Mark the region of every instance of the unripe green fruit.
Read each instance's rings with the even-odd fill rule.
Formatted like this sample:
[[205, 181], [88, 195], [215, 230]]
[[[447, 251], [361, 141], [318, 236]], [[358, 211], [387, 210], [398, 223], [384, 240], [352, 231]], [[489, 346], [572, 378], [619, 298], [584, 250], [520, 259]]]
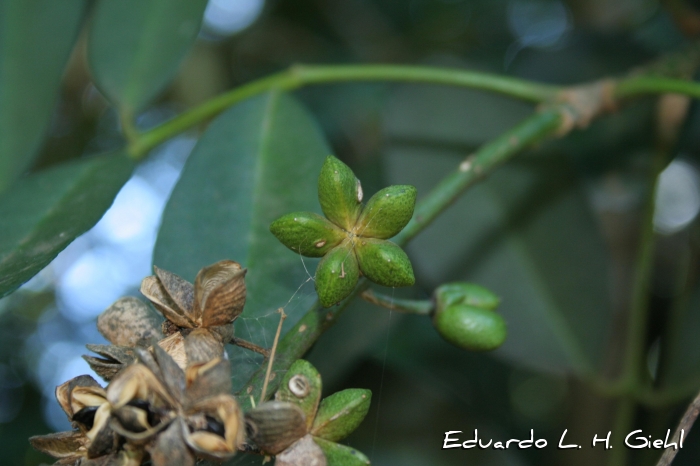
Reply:
[[323, 257], [327, 252], [341, 243], [343, 239], [347, 238], [347, 234], [320, 215], [308, 212], [295, 212], [283, 216], [274, 221], [270, 226], [270, 230], [277, 239], [290, 249], [307, 257]]
[[496, 349], [505, 341], [507, 330], [504, 319], [498, 314], [492, 311], [464, 304], [453, 304], [442, 309], [438, 309], [433, 318], [433, 323], [439, 333], [445, 340], [458, 347], [469, 350], [478, 351], [487, 351]]
[[398, 246], [390, 241], [368, 238], [356, 238], [355, 244], [359, 265], [362, 272], [368, 279], [378, 284], [389, 287], [395, 287], [412, 286], [415, 282], [413, 270], [409, 259], [405, 252]]
[[465, 304], [489, 310], [494, 310], [500, 302], [500, 298], [486, 288], [473, 283], [460, 282], [443, 284], [435, 290], [434, 294], [438, 310], [454, 304]]
[[349, 167], [331, 154], [326, 159], [320, 173], [318, 181], [318, 189], [319, 201], [324, 214], [329, 220], [347, 231], [351, 230], [355, 225], [361, 209], [362, 193], [360, 182]]
[[400, 232], [410, 220], [413, 214], [417, 192], [415, 187], [408, 185], [394, 185], [383, 189], [372, 196], [362, 211], [355, 228], [356, 235], [383, 239], [391, 238]]
[[319, 300], [323, 307], [329, 307], [338, 303], [350, 295], [359, 279], [359, 269], [357, 259], [352, 249], [352, 244], [346, 240], [340, 245], [328, 252], [318, 265], [315, 276], [315, 285]]
[[361, 452], [351, 447], [333, 442], [317, 437], [313, 437], [314, 442], [320, 447], [323, 452], [329, 466], [366, 466], [370, 464], [369, 459]]
[[335, 393], [322, 400], [310, 431], [312, 435], [336, 442], [346, 437], [356, 429], [365, 417], [370, 407], [371, 391], [366, 389], [347, 389]]

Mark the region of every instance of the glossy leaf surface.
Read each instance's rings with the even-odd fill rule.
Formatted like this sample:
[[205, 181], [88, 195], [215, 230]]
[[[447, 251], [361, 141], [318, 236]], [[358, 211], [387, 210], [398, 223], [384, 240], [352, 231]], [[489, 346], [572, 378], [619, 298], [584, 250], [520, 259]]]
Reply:
[[[191, 155], [166, 207], [154, 254], [154, 264], [191, 281], [201, 267], [225, 259], [235, 260], [248, 269], [246, 278], [247, 300], [243, 313], [236, 322], [236, 335], [264, 346], [271, 346], [279, 320], [276, 309], [285, 306], [294, 295], [294, 301], [287, 308], [286, 329], [311, 306], [316, 297], [310, 284], [297, 293], [300, 286], [309, 279], [299, 255], [290, 251], [273, 236], [269, 229], [270, 223], [285, 213], [302, 210], [317, 210], [317, 174], [329, 149], [314, 120], [295, 99], [283, 93], [269, 93], [238, 104], [212, 122]], [[234, 383], [245, 381], [258, 360], [244, 349], [233, 349]]]
[[120, 152], [73, 162], [43, 171], [22, 179], [0, 197], [0, 297], [10, 293], [37, 273], [78, 236], [92, 227], [110, 206], [118, 192], [130, 176], [134, 163]]
[[134, 113], [139, 111], [157, 96], [175, 75], [181, 62], [196, 38], [199, 31], [206, 0], [105, 0], [98, 2], [89, 37], [89, 62], [96, 84], [107, 97], [127, 112]]
[[56, 102], [64, 69], [79, 30], [87, 1], [83, 0], [69, 0], [57, 2], [52, 0], [0, 0], [0, 191], [4, 190], [15, 178], [28, 168], [39, 148], [52, 116]]

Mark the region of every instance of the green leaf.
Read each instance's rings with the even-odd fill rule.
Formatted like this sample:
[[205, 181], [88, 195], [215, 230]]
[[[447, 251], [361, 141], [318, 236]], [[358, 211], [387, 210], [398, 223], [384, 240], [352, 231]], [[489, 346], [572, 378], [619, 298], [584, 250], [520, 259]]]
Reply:
[[275, 396], [275, 400], [293, 403], [301, 408], [306, 417], [307, 431], [310, 429], [316, 415], [322, 391], [322, 382], [321, 377], [317, 370], [312, 364], [305, 360], [299, 359], [293, 363], [285, 375]]
[[207, 0], [100, 0], [97, 5], [89, 37], [89, 62], [96, 85], [106, 96], [128, 114], [139, 112], [156, 97], [177, 73], [179, 66], [198, 34]]
[[[316, 123], [303, 107], [294, 99], [286, 94], [273, 92], [240, 103], [213, 121], [193, 151], [166, 207], [154, 254], [154, 264], [192, 281], [200, 268], [223, 259], [236, 260], [246, 267], [247, 301], [244, 311], [236, 322], [237, 335], [261, 345], [271, 347], [280, 317], [274, 311], [293, 300], [286, 310], [285, 328], [290, 328], [317, 298], [309, 286], [299, 291], [300, 285], [310, 279], [299, 256], [291, 252], [270, 233], [269, 226], [276, 218], [291, 211], [317, 209], [317, 173], [329, 149]], [[260, 361], [249, 352], [236, 347], [232, 353], [234, 368], [234, 385], [245, 382]]]
[[346, 437], [356, 429], [365, 417], [369, 409], [371, 400], [371, 391], [366, 389], [347, 389], [335, 393], [322, 400], [311, 430], [312, 435], [335, 442]]
[[72, 162], [34, 174], [19, 181], [0, 197], [0, 293], [0, 297], [7, 295], [29, 279], [47, 265], [52, 259], [78, 236], [92, 227], [110, 206], [119, 190], [129, 178], [133, 169], [133, 162], [121, 153], [117, 153]]
[[369, 459], [361, 452], [350, 447], [316, 437], [314, 437], [314, 440], [321, 449], [326, 457], [328, 466], [360, 466], [369, 465], [370, 463]]
[[40, 146], [54, 110], [63, 72], [79, 30], [86, 4], [85, 0], [69, 0], [57, 2], [53, 0], [0, 0], [0, 191], [6, 189], [13, 180], [29, 167]]
[[[580, 373], [589, 372], [600, 365], [611, 330], [612, 316], [609, 285], [610, 266], [605, 245], [582, 188], [567, 160], [560, 155], [536, 160], [521, 158], [496, 170], [488, 179], [472, 188], [408, 246], [416, 272], [421, 281], [437, 286], [445, 282], [465, 279], [483, 285], [502, 298], [499, 311], [508, 325], [508, 338], [495, 354], [527, 366], [543, 370], [568, 370]], [[392, 152], [389, 172], [394, 174], [392, 181], [408, 182], [416, 185], [419, 191], [426, 190], [464, 159], [449, 154], [417, 151]]]
[[294, 212], [283, 216], [273, 222], [270, 227], [270, 231], [286, 246], [293, 251], [308, 257], [322, 257], [331, 249], [338, 245], [343, 239], [347, 238], [347, 234], [323, 217], [317, 214], [309, 212]]
[[406, 185], [396, 185], [385, 188], [374, 194], [362, 211], [356, 227], [356, 235], [384, 239], [391, 238], [400, 232], [410, 220], [413, 214], [417, 192], [415, 187]]
[[318, 178], [318, 198], [323, 212], [329, 220], [349, 232], [354, 227], [361, 209], [362, 191], [360, 182], [350, 168], [340, 160], [331, 155], [326, 158]]

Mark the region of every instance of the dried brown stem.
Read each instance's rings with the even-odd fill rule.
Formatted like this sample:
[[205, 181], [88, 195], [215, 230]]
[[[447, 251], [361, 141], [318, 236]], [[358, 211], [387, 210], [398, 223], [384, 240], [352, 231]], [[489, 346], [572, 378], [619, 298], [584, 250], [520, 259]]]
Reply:
[[233, 337], [230, 341], [231, 344], [244, 348], [262, 355], [266, 358], [270, 358], [270, 350], [266, 348], [261, 347], [251, 342], [235, 337]]
[[266, 374], [261, 393], [259, 404], [265, 400], [266, 393], [270, 377], [272, 367], [274, 360], [275, 354], [279, 340], [283, 323], [287, 316], [284, 312], [283, 308], [279, 308], [278, 311], [281, 315], [270, 356], [267, 367]]
[[[681, 420], [672, 438], [672, 442], [679, 442], [682, 431], [686, 439], [690, 430], [698, 417], [700, 413], [700, 392], [698, 394], [688, 407]], [[673, 461], [680, 448], [671, 448], [666, 449], [658, 462], [656, 466], [669, 466]]]

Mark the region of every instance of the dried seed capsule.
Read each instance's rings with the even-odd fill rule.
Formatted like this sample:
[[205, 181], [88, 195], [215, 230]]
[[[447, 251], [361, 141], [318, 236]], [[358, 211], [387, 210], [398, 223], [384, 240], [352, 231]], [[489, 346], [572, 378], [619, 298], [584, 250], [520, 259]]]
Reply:
[[484, 287], [473, 283], [460, 282], [443, 284], [435, 290], [434, 294], [437, 307], [442, 308], [455, 304], [465, 304], [489, 310], [495, 310], [501, 299], [492, 292]]
[[346, 241], [330, 251], [321, 261], [317, 267], [315, 278], [315, 286], [322, 306], [329, 307], [338, 303], [350, 295], [356, 284], [359, 279], [359, 270], [357, 260], [350, 241]]
[[382, 239], [391, 238], [400, 232], [410, 220], [413, 214], [417, 192], [415, 187], [408, 185], [394, 185], [381, 190], [372, 196], [362, 211], [355, 228], [355, 233], [360, 236]]
[[202, 416], [202, 425], [190, 431], [189, 428], [184, 434], [186, 442], [197, 452], [198, 456], [216, 461], [220, 461], [229, 458], [234, 455], [243, 442], [243, 418], [239, 407], [235, 399], [229, 394], [222, 394], [208, 398], [195, 404], [188, 410], [188, 414], [196, 416]]
[[394, 287], [410, 286], [415, 283], [415, 279], [410, 261], [404, 251], [398, 246], [390, 241], [368, 238], [361, 238], [355, 242], [360, 271], [370, 280], [383, 286]]
[[245, 414], [246, 426], [249, 439], [265, 453], [276, 455], [307, 434], [306, 420], [303, 411], [296, 405], [291, 403], [278, 401], [268, 401], [249, 411]]
[[317, 214], [308, 212], [295, 212], [283, 216], [274, 221], [270, 226], [270, 230], [280, 242], [293, 251], [306, 257], [322, 257], [330, 250], [339, 244], [348, 234], [323, 217]]
[[350, 447], [326, 440], [318, 437], [314, 437], [314, 440], [323, 452], [329, 465], [356, 466], [365, 466], [370, 464], [369, 459], [363, 454], [361, 452]]
[[434, 325], [442, 337], [447, 341], [460, 348], [477, 351], [486, 351], [498, 348], [505, 340], [507, 332], [505, 321], [500, 315], [489, 310], [463, 304], [455, 304], [438, 310], [433, 317]]
[[233, 322], [243, 310], [246, 298], [245, 277], [247, 270], [242, 268], [237, 262], [229, 260], [223, 260], [207, 267], [202, 268], [197, 275], [194, 286], [194, 320], [197, 326], [218, 326]]
[[335, 393], [322, 400], [311, 429], [312, 435], [335, 442], [344, 438], [356, 429], [365, 417], [370, 406], [371, 396], [371, 391], [364, 389], [348, 389]]
[[332, 155], [327, 157], [321, 170], [318, 181], [318, 187], [319, 201], [324, 214], [329, 220], [347, 231], [352, 229], [356, 222], [361, 209], [362, 191], [360, 183], [350, 168], [338, 159]]
[[316, 415], [321, 397], [322, 387], [322, 382], [321, 377], [317, 370], [312, 364], [305, 360], [300, 359], [295, 361], [286, 373], [275, 396], [275, 400], [292, 403], [300, 407], [305, 414], [307, 425], [307, 430], [310, 429]]
[[125, 297], [118, 300], [98, 316], [97, 327], [101, 334], [114, 345], [131, 347], [138, 346], [148, 346], [160, 337], [161, 318], [144, 303], [135, 297]]

